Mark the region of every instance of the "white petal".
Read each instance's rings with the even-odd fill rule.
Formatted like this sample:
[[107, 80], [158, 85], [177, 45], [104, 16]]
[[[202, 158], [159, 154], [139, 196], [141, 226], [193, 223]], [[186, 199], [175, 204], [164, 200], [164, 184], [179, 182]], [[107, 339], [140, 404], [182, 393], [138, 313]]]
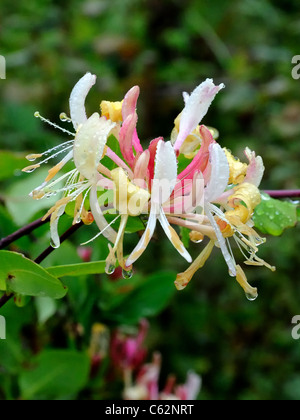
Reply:
[[96, 76], [90, 73], [86, 73], [77, 83], [74, 87], [71, 93], [69, 102], [71, 118], [76, 131], [78, 129], [79, 125], [84, 123], [87, 119], [85, 108], [85, 100], [88, 93], [91, 88], [96, 82]]
[[179, 132], [177, 139], [174, 146], [176, 151], [178, 151], [186, 138], [197, 126], [201, 121], [206, 114], [210, 106], [216, 95], [219, 91], [225, 87], [225, 84], [220, 84], [219, 86], [215, 86], [212, 79], [207, 79], [197, 87], [194, 90], [188, 98], [188, 93], [184, 93], [185, 106], [182, 112], [181, 116]]
[[210, 179], [205, 189], [205, 202], [212, 202], [218, 199], [225, 190], [228, 184], [229, 176], [230, 173], [229, 164], [224, 151], [218, 144], [212, 144], [209, 148], [210, 159], [211, 165], [211, 174]]
[[97, 167], [103, 155], [108, 136], [115, 124], [103, 117], [100, 118], [99, 113], [94, 113], [82, 126], [75, 136], [73, 151], [74, 155], [74, 162], [79, 172], [89, 180], [94, 181], [97, 174]]
[[177, 178], [177, 163], [176, 154], [170, 141], [165, 143], [162, 139], [158, 142], [157, 149], [155, 159], [155, 167], [153, 183], [151, 196], [154, 203], [161, 205], [169, 199], [175, 187]]
[[192, 371], [189, 371], [187, 377], [187, 381], [184, 387], [186, 389], [187, 395], [187, 400], [196, 400], [201, 388], [202, 382], [201, 376]]
[[210, 205], [212, 204], [206, 204], [205, 207], [205, 213], [207, 216], [216, 234], [219, 245], [226, 263], [229, 269], [229, 273], [232, 277], [236, 276], [236, 264], [227, 247], [226, 241], [222, 234], [220, 229], [212, 214], [213, 206]]
[[183, 94], [184, 103], [186, 104], [190, 96], [187, 92], [183, 92], [182, 96]]
[[100, 231], [103, 231], [103, 236], [107, 238], [110, 242], [115, 243], [115, 242], [117, 238], [117, 234], [115, 230], [110, 227], [102, 213], [98, 200], [97, 193], [97, 188], [98, 187], [94, 186], [91, 188], [90, 197], [90, 203], [92, 214], [97, 225]]
[[128, 267], [132, 265], [143, 253], [148, 245], [154, 233], [156, 225], [157, 217], [158, 210], [156, 205], [154, 204], [151, 208], [149, 217], [147, 225], [145, 230], [140, 240], [137, 245], [128, 258], [126, 262], [126, 266]]
[[190, 263], [192, 262], [192, 259], [190, 255], [186, 249], [178, 236], [176, 232], [173, 228], [169, 223], [162, 209], [160, 211], [159, 220], [163, 229], [165, 232], [168, 238], [171, 242], [177, 251]]

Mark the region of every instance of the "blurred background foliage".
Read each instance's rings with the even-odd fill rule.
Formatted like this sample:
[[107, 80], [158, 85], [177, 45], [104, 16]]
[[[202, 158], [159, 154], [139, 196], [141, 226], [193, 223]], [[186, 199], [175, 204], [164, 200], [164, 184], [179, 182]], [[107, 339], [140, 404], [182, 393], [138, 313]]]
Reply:
[[[2, 0], [0, 6], [0, 53], [7, 59], [7, 79], [0, 81], [0, 150], [0, 237], [6, 236], [17, 228], [43, 215], [50, 202], [42, 203], [40, 208], [25, 197], [43, 176], [42, 171], [31, 176], [21, 173], [25, 155], [30, 152], [41, 152], [61, 141], [64, 135], [34, 118], [35, 110], [58, 124], [61, 111], [68, 112], [69, 93], [76, 82], [87, 70], [98, 75], [97, 84], [88, 96], [87, 107], [89, 114], [97, 110], [102, 99], [120, 100], [131, 86], [140, 84], [141, 94], [138, 105], [138, 131], [145, 144], [157, 136], [169, 137], [174, 119], [183, 107], [182, 91], [190, 91], [207, 77], [226, 84], [226, 89], [219, 94], [203, 122], [220, 130], [220, 143], [242, 159], [244, 147], [248, 146], [263, 156], [266, 168], [262, 189], [299, 188], [300, 82], [292, 79], [292, 57], [299, 54], [300, 6], [298, 1], [238, 0], [211, 1], [207, 0], [83, 0], [14, 2]], [[291, 338], [291, 318], [300, 313], [299, 227], [285, 231], [281, 237], [268, 237], [259, 255], [278, 268], [275, 274], [263, 268], [246, 269], [251, 284], [259, 288], [259, 298], [254, 302], [247, 301], [242, 290], [228, 274], [219, 250], [215, 249], [213, 256], [183, 292], [168, 292], [168, 304], [153, 311], [142, 308], [140, 314], [149, 318], [150, 329], [147, 339], [149, 357], [154, 350], [161, 352], [163, 360], [162, 381], [172, 371], [182, 383], [188, 370], [193, 369], [203, 377], [203, 388], [199, 399], [300, 399], [300, 342]], [[94, 378], [83, 378], [92, 325], [97, 322], [105, 323], [111, 329], [122, 324], [136, 324], [138, 317], [131, 308], [139, 303], [139, 296], [127, 297], [122, 305], [109, 308], [110, 284], [119, 285], [103, 275], [67, 278], [69, 293], [62, 301], [36, 300], [19, 309], [11, 302], [0, 311], [7, 319], [7, 341], [0, 341], [0, 398], [74, 398], [101, 399], [120, 398], [121, 385], [104, 375], [105, 365]], [[172, 284], [173, 274], [187, 267], [158, 229], [155, 241], [135, 266], [135, 276], [119, 289], [130, 287], [130, 282], [146, 281], [158, 272]], [[82, 261], [77, 246], [92, 236], [93, 228], [84, 228], [43, 262], [45, 267]], [[20, 240], [11, 248], [34, 258], [49, 244], [48, 226], [43, 226], [30, 237]], [[57, 365], [66, 379], [46, 387], [37, 380]], [[100, 238], [92, 244], [92, 261], [106, 258], [107, 244]], [[128, 250], [137, 242], [137, 234], [131, 234], [127, 242]], [[41, 359], [38, 372], [29, 370], [37, 356]], [[191, 244], [190, 251], [194, 257], [198, 255], [201, 245]], [[62, 233], [71, 223], [66, 215], [61, 224]], [[70, 374], [70, 367], [81, 365], [77, 372]], [[58, 353], [46, 358], [50, 348]], [[63, 349], [72, 353], [67, 357], [59, 352]], [[65, 382], [74, 384], [68, 389]]]

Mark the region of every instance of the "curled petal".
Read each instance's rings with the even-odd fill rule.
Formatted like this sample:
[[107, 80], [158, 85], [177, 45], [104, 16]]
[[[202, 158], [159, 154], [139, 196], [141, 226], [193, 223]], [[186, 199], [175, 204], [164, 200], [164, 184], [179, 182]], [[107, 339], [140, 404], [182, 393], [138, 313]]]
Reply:
[[74, 129], [77, 130], [80, 125], [84, 123], [87, 119], [85, 108], [85, 100], [88, 93], [91, 88], [96, 82], [96, 76], [90, 73], [86, 73], [77, 83], [74, 87], [71, 93], [69, 102], [71, 118], [73, 123]]
[[213, 100], [218, 92], [225, 87], [223, 83], [218, 86], [215, 86], [212, 79], [206, 79], [206, 81], [201, 84], [194, 90], [190, 96], [184, 93], [185, 106], [182, 112], [180, 124], [179, 133], [174, 146], [175, 150], [179, 151], [183, 143], [186, 138], [197, 126], [201, 121], [206, 114]]
[[250, 150], [251, 149], [247, 148], [246, 147], [245, 154], [249, 161], [249, 165], [247, 171], [245, 179], [245, 182], [251, 183], [255, 185], [256, 187], [260, 187], [259, 186], [263, 177], [264, 171], [265, 170], [262, 158], [259, 156], [256, 157], [255, 152]]

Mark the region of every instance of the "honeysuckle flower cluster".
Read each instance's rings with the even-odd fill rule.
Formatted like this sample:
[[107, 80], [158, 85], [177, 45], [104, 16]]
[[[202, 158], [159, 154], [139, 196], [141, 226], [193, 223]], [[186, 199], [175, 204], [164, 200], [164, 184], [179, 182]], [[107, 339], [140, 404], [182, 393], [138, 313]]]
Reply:
[[128, 381], [125, 385], [123, 396], [124, 400], [196, 400], [200, 391], [202, 382], [201, 377], [193, 371], [188, 371], [186, 382], [180, 385], [176, 385], [176, 377], [173, 375], [169, 375], [164, 387], [161, 391], [159, 387], [161, 364], [161, 354], [157, 352], [153, 354], [153, 359], [151, 363], [144, 364], [140, 369], [134, 382]]
[[164, 388], [160, 390], [161, 353], [155, 352], [150, 363], [145, 363], [147, 353], [145, 345], [145, 340], [149, 326], [147, 319], [141, 319], [137, 330], [124, 327], [119, 327], [113, 332], [110, 343], [110, 355], [113, 367], [117, 371], [121, 372], [124, 384], [123, 397], [126, 400], [195, 400], [200, 391], [202, 381], [200, 376], [192, 371], [188, 372], [186, 383], [182, 385], [176, 385], [176, 377], [173, 375], [169, 375]]
[[[215, 247], [220, 248], [231, 276], [236, 278], [250, 300], [257, 298], [257, 289], [249, 285], [243, 269], [236, 263], [231, 244], [235, 243], [245, 258], [245, 265], [265, 266], [272, 270], [276, 269], [257, 256], [259, 245], [266, 241], [253, 229], [252, 215], [261, 198], [259, 187], [264, 171], [262, 158], [249, 149], [245, 149], [246, 163], [240, 161], [217, 142], [218, 131], [201, 124], [215, 96], [224, 88], [224, 84], [215, 85], [211, 79], [204, 80], [191, 94], [183, 93], [184, 107], [175, 120], [174, 128], [170, 130], [170, 139], [154, 138], [146, 148], [142, 147], [137, 130], [137, 103], [140, 91], [138, 85], [131, 88], [121, 102], [101, 101], [100, 110], [87, 117], [85, 109], [85, 101], [89, 91], [96, 81], [96, 77], [88, 72], [76, 84], [70, 95], [70, 117], [63, 113], [60, 118], [73, 124], [74, 132], [61, 129], [73, 138], [41, 154], [32, 154], [27, 157], [30, 161], [41, 160], [24, 169], [25, 172], [31, 172], [50, 160], [62, 156], [61, 160], [51, 168], [45, 181], [31, 193], [32, 199], [39, 199], [59, 193], [62, 195], [44, 217], [50, 216], [51, 243], [55, 247], [59, 247], [58, 223], [68, 204], [74, 203], [74, 224], [82, 221], [87, 225], [95, 222], [99, 229], [99, 235], [104, 235], [108, 239], [107, 273], [112, 273], [118, 262], [127, 278], [131, 276], [132, 266], [146, 250], [158, 223], [178, 253], [191, 265], [185, 272], [178, 274], [175, 284], [178, 290], [185, 288], [197, 270], [203, 266]], [[136, 246], [128, 256], [123, 256], [123, 243], [128, 217], [147, 216], [146, 228]], [[193, 261], [174, 226], [189, 230], [190, 241], [201, 243], [205, 238], [209, 241]], [[101, 204], [103, 195], [110, 197], [109, 212], [117, 215], [109, 224], [105, 211]], [[117, 141], [119, 146], [117, 152], [107, 144], [112, 135]], [[65, 164], [72, 162], [72, 169], [64, 170]], [[56, 124], [50, 123], [36, 112], [36, 116], [58, 128]], [[118, 230], [113, 229], [118, 218], [120, 222]], [[182, 162], [187, 162], [186, 166], [182, 168]]]

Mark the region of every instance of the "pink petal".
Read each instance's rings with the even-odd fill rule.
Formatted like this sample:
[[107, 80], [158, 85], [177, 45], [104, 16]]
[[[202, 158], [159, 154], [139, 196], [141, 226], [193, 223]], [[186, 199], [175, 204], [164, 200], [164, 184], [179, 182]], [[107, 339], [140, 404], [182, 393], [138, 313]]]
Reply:
[[148, 164], [149, 174], [149, 186], [151, 190], [152, 183], [151, 181], [152, 181], [154, 177], [155, 159], [157, 147], [159, 141], [163, 140], [163, 137], [159, 137], [151, 141], [148, 149], [150, 153], [149, 166]]
[[256, 157], [255, 152], [250, 150], [249, 148], [246, 148], [245, 152], [244, 152], [249, 161], [249, 164], [244, 182], [252, 183], [253, 184], [258, 188], [260, 184], [263, 177], [264, 171], [265, 170], [262, 158], [259, 156]]
[[[140, 89], [139, 86], [133, 86], [127, 93], [124, 98], [122, 109], [122, 113], [123, 121], [127, 119], [129, 115], [134, 114], [136, 111], [137, 101], [140, 93]], [[138, 137], [136, 129], [134, 130], [133, 139], [133, 144], [134, 148], [137, 153], [142, 153], [143, 149], [140, 143], [140, 141]]]
[[185, 170], [181, 172], [178, 176], [178, 180], [187, 179], [192, 179], [196, 170], [200, 171], [203, 173], [205, 170], [209, 160], [209, 148], [210, 144], [216, 143], [211, 133], [203, 124], [200, 128], [200, 134], [203, 140], [200, 148], [197, 154], [193, 159], [191, 163], [187, 166]]
[[132, 168], [134, 167], [135, 157], [133, 153], [133, 138], [136, 126], [137, 120], [137, 115], [138, 114], [134, 113], [129, 115], [123, 123], [122, 127], [120, 131], [119, 140], [121, 152], [124, 158], [128, 165]]
[[124, 98], [123, 104], [122, 107], [122, 113], [123, 121], [125, 121], [127, 117], [135, 112], [140, 91], [140, 88], [137, 86], [133, 86], [127, 93]]

